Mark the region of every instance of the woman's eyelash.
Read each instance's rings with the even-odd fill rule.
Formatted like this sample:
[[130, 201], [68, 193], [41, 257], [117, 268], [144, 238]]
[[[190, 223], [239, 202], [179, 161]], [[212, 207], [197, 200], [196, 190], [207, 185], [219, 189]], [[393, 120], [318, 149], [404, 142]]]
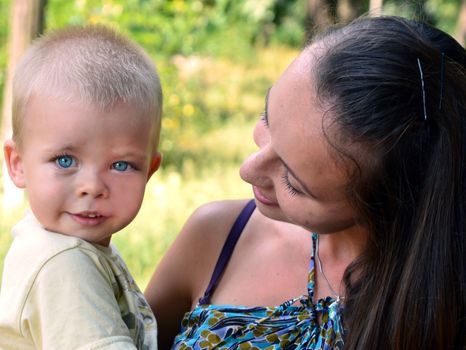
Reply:
[[283, 184], [291, 195], [296, 195], [301, 194], [301, 192], [292, 186], [288, 178], [288, 174], [286, 171], [282, 176], [282, 182]]
[[268, 126], [268, 122], [267, 118], [266, 113], [264, 110], [262, 113], [261, 111], [260, 118], [264, 123], [267, 127]]

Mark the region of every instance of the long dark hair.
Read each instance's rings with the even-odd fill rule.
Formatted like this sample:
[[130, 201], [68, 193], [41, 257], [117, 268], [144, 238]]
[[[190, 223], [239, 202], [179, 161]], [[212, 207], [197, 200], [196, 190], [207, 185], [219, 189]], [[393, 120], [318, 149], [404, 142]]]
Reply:
[[465, 49], [447, 34], [426, 24], [396, 17], [361, 18], [350, 25], [332, 31], [319, 39], [325, 48], [324, 54], [319, 58], [312, 72], [322, 104], [328, 108], [328, 116], [333, 122], [329, 128], [336, 128], [341, 137], [331, 142], [333, 150], [351, 166], [351, 180], [348, 186], [348, 197], [360, 214], [359, 220], [371, 231], [367, 250], [347, 268], [344, 278], [347, 294], [343, 317], [346, 332], [345, 349], [449, 349], [466, 347], [466, 70]]

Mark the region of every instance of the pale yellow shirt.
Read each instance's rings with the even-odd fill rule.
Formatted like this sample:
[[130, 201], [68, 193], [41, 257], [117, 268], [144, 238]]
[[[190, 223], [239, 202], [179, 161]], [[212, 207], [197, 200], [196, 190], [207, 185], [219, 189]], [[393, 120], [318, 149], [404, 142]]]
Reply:
[[135, 283], [123, 261], [114, 247], [104, 247], [91, 244], [81, 239], [44, 230], [31, 213], [13, 228], [14, 240], [5, 259], [0, 295], [0, 349], [44, 349], [48, 350], [97, 349], [157, 349], [156, 337], [157, 331], [155, 318], [143, 295]]

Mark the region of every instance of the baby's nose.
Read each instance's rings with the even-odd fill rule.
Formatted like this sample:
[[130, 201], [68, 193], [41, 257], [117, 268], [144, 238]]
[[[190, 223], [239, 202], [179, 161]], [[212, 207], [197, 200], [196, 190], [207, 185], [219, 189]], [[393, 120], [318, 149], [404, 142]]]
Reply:
[[77, 187], [77, 194], [79, 197], [88, 196], [95, 198], [103, 197], [107, 197], [109, 193], [109, 190], [102, 178], [97, 172], [93, 171], [88, 171], [82, 174], [81, 174], [78, 186]]

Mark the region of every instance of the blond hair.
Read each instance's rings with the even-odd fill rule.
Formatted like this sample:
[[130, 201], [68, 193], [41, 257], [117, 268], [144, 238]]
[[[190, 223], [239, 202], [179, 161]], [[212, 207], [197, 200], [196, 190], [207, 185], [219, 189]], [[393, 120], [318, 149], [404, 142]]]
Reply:
[[124, 102], [152, 115], [154, 119], [154, 148], [158, 147], [162, 108], [162, 91], [160, 81], [154, 63], [142, 48], [114, 30], [100, 26], [74, 26], [49, 33], [35, 41], [23, 57], [16, 70], [13, 85], [13, 138], [19, 143], [21, 139], [22, 123], [28, 102], [34, 94], [44, 94], [91, 104], [94, 107], [104, 110], [111, 108], [118, 102]]

